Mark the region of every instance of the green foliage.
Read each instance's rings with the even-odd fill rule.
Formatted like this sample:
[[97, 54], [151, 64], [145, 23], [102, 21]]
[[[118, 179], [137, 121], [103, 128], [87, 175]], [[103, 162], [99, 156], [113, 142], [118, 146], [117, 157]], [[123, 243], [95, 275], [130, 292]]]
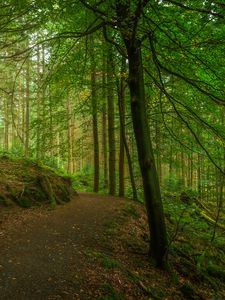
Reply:
[[73, 186], [80, 191], [82, 191], [91, 192], [93, 189], [93, 168], [86, 166], [80, 171], [72, 175], [72, 178]]
[[17, 144], [13, 145], [11, 149], [8, 151], [4, 153], [6, 153], [11, 157], [22, 157], [24, 153], [24, 150], [22, 145], [20, 144]]
[[183, 179], [175, 175], [171, 176], [169, 176], [164, 179], [164, 189], [169, 192], [174, 192], [179, 193], [179, 191], [180, 191], [184, 188]]
[[42, 161], [43, 165], [49, 166], [51, 168], [56, 170], [59, 169], [58, 163], [56, 158], [54, 157], [48, 156], [44, 156], [46, 157], [42, 158], [41, 163]]
[[7, 151], [3, 149], [0, 150], [0, 156], [7, 156], [11, 158], [11, 159], [21, 157], [19, 158], [23, 157], [24, 151], [23, 147], [19, 144], [17, 145], [15, 145], [10, 148], [11, 149]]
[[[196, 273], [207, 281], [208, 281], [211, 286], [217, 289], [220, 284], [220, 281], [224, 281], [225, 257], [223, 250], [225, 246], [225, 238], [220, 228], [216, 237], [212, 244], [211, 239], [213, 232], [213, 225], [204, 218], [201, 217], [201, 210], [195, 203], [189, 204], [181, 203], [178, 198], [172, 200], [169, 198], [164, 199], [164, 208], [166, 217], [168, 221], [168, 230], [170, 237], [171, 244], [170, 247], [170, 254], [175, 256], [180, 256], [181, 258], [180, 266], [184, 274], [188, 274], [193, 271], [193, 264]], [[186, 299], [190, 299], [189, 293], [193, 292], [190, 288], [185, 286], [180, 289]]]
[[191, 199], [197, 198], [198, 196], [198, 192], [195, 190], [191, 188], [185, 188], [184, 191]]

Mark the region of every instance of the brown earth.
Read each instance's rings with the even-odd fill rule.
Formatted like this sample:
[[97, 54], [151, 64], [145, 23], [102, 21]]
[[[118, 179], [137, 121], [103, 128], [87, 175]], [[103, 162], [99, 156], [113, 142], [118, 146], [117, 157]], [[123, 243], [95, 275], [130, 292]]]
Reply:
[[83, 299], [115, 299], [119, 300], [126, 299], [134, 300], [149, 299], [213, 299], [210, 288], [199, 282], [194, 283], [194, 289], [198, 292], [194, 293], [192, 289], [188, 291], [188, 298], [182, 294], [180, 287], [190, 283], [188, 277], [155, 269], [149, 262], [147, 236], [145, 215], [143, 206], [130, 200], [108, 196], [101, 196], [89, 193], [81, 193], [70, 202], [64, 205], [57, 206], [55, 210], [49, 210], [44, 207], [24, 209], [18, 208], [11, 210], [1, 209], [0, 222], [0, 300], [8, 300]]
[[[90, 194], [83, 194], [78, 197], [76, 197], [69, 203], [63, 206], [59, 206], [54, 210], [48, 211], [42, 208], [36, 208], [24, 210], [20, 209], [2, 217], [0, 236], [0, 299], [5, 300], [19, 299], [23, 300], [28, 299], [93, 299], [95, 292], [99, 284], [98, 280], [100, 275], [88, 255], [88, 251], [93, 251], [102, 248], [101, 240], [105, 223], [111, 221], [117, 213], [118, 209], [125, 206], [125, 200], [111, 197], [95, 197]], [[94, 272], [97, 280], [95, 283], [89, 282]]]

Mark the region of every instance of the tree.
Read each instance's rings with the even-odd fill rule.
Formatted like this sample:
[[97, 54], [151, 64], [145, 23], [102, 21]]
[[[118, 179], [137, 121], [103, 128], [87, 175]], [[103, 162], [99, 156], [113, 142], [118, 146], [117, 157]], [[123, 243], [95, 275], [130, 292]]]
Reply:
[[[182, 3], [174, 0], [152, 1], [146, 0], [80, 1], [65, 0], [62, 5], [53, 1], [24, 1], [18, 6], [15, 1], [11, 1], [9, 7], [3, 5], [4, 17], [1, 27], [7, 29], [2, 38], [5, 42], [2, 49], [2, 57], [9, 59], [23, 57], [28, 52], [33, 55], [35, 47], [44, 44], [46, 48], [45, 71], [45, 86], [43, 100], [38, 102], [35, 108], [41, 103], [38, 123], [31, 111], [30, 140], [35, 128], [39, 133], [28, 146], [41, 142], [40, 151], [43, 157], [55, 154], [60, 162], [65, 165], [64, 153], [68, 153], [67, 141], [64, 136], [68, 129], [65, 119], [70, 119], [73, 110], [66, 113], [65, 107], [71, 94], [74, 101], [71, 105], [76, 113], [76, 122], [80, 130], [76, 138], [76, 149], [82, 150], [78, 166], [91, 166], [92, 144], [93, 139], [89, 133], [91, 118], [94, 122], [92, 127], [95, 141], [99, 139], [103, 150], [105, 180], [107, 171], [106, 134], [106, 106], [104, 102], [106, 94], [103, 86], [103, 103], [99, 103], [98, 108], [103, 107], [103, 119], [102, 138], [97, 137], [97, 123], [95, 85], [98, 89], [96, 69], [101, 71], [103, 85], [107, 82], [107, 92], [109, 192], [115, 195], [116, 187], [116, 168], [118, 125], [115, 103], [115, 75], [120, 72], [117, 62], [123, 57], [126, 61], [130, 94], [130, 108], [137, 149], [140, 170], [134, 169], [138, 175], [141, 169], [151, 240], [150, 245], [151, 255], [158, 265], [164, 265], [167, 251], [167, 239], [158, 177], [154, 157], [156, 153], [156, 161], [162, 184], [167, 176], [183, 177], [183, 187], [198, 188], [199, 196], [217, 199], [219, 208], [224, 190], [223, 183], [224, 171], [224, 146], [225, 134], [221, 119], [221, 106], [224, 106], [224, 71], [223, 66], [224, 38], [224, 6], [221, 1], [186, 1]], [[6, 148], [10, 148], [10, 140], [22, 143], [21, 134], [21, 96], [17, 89], [19, 84], [15, 79], [11, 104], [11, 113], [7, 109], [7, 100], [4, 106], [5, 119], [4, 126], [6, 136], [5, 141]], [[107, 49], [106, 58], [101, 63], [95, 57], [96, 71], [94, 63], [89, 69], [86, 36], [93, 36], [102, 41], [102, 30], [105, 41], [95, 44], [95, 48]], [[120, 108], [120, 137], [123, 138], [129, 166], [128, 152], [130, 143], [125, 143], [126, 135], [124, 131], [123, 93], [118, 93], [122, 104]], [[28, 34], [28, 49], [18, 49], [19, 41], [17, 32]], [[123, 195], [123, 181], [124, 149], [121, 142], [121, 187], [120, 191]], [[36, 84], [30, 75], [30, 93]], [[7, 86], [3, 85], [1, 91], [6, 99]], [[55, 143], [59, 151], [48, 151]], [[10, 113], [12, 117], [12, 133], [9, 128]], [[60, 17], [58, 21], [53, 17], [56, 12]], [[30, 69], [34, 68], [35, 59], [29, 58], [33, 65]], [[57, 133], [57, 140], [54, 142], [53, 133]], [[133, 165], [137, 166], [135, 155]], [[22, 72], [18, 74], [22, 82]], [[48, 107], [46, 117], [43, 112]], [[47, 129], [51, 128], [51, 138]], [[92, 88], [89, 78], [92, 77]], [[20, 112], [16, 120], [16, 112]], [[73, 138], [68, 134], [68, 140]], [[10, 9], [13, 13], [11, 18]]]
[[111, 45], [108, 45], [107, 50], [107, 93], [108, 115], [108, 144], [109, 154], [108, 158], [109, 160], [108, 166], [109, 164], [108, 172], [109, 170], [109, 194], [114, 195], [116, 194], [116, 157], [115, 132], [114, 111], [114, 90], [113, 69], [113, 58], [112, 49]]
[[96, 67], [94, 49], [94, 40], [93, 36], [90, 36], [90, 49], [91, 69], [91, 86], [92, 114], [92, 118], [93, 138], [93, 143], [94, 151], [93, 155], [94, 159], [94, 189], [93, 187], [94, 192], [98, 192], [99, 188], [99, 148], [98, 127], [98, 122], [97, 105], [96, 84]]

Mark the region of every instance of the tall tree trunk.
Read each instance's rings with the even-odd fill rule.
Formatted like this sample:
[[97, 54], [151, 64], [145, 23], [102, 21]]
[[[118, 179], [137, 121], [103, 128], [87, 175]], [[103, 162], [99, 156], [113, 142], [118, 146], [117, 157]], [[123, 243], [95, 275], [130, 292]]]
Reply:
[[144, 194], [150, 232], [150, 253], [157, 266], [165, 266], [166, 262], [166, 256], [168, 243], [167, 242], [167, 236], [162, 203], [159, 183], [154, 159], [146, 110], [143, 71], [141, 52], [141, 44], [136, 38], [126, 39], [126, 35], [124, 38], [128, 54], [129, 66], [129, 84], [131, 99], [131, 108], [133, 124], [137, 147], [139, 163], [142, 175]]
[[109, 194], [114, 195], [116, 194], [116, 175], [115, 171], [116, 161], [115, 137], [115, 133], [114, 114], [114, 92], [113, 88], [114, 84], [113, 79], [113, 65], [112, 59], [113, 61], [111, 45], [108, 46], [107, 57], [107, 91], [108, 113], [108, 138], [109, 160]]
[[155, 123], [155, 132], [156, 138], [155, 136], [156, 150], [156, 162], [157, 170], [160, 184], [162, 181], [162, 174], [161, 157], [161, 145], [160, 132], [161, 134], [160, 129], [160, 125], [158, 124], [158, 120], [156, 120]]
[[181, 146], [181, 156], [180, 160], [181, 166], [181, 174], [183, 186], [185, 189], [186, 185], [186, 181], [185, 168], [185, 160], [183, 148]]
[[[170, 141], [169, 152], [169, 173], [170, 179], [173, 175], [173, 141]], [[172, 132], [173, 130], [173, 126], [174, 128], [173, 123], [173, 118], [172, 121]]]
[[124, 77], [125, 69], [125, 63], [126, 63], [124, 58], [122, 58], [121, 74], [120, 79], [118, 90], [118, 100], [120, 119], [120, 143], [119, 162], [119, 195], [120, 197], [124, 197], [124, 154], [125, 126], [125, 81]]
[[72, 148], [71, 131], [71, 117], [72, 111], [71, 106], [71, 102], [70, 98], [67, 98], [66, 109], [67, 107], [67, 127], [68, 125], [67, 134], [67, 172], [71, 174], [72, 172]]
[[[123, 147], [123, 152], [125, 147], [125, 149], [128, 165], [131, 184], [133, 196], [133, 199], [136, 200], [138, 199], [136, 186], [133, 172], [132, 161], [126, 137], [125, 126], [125, 80], [123, 77], [123, 73], [125, 73], [125, 61], [123, 61], [122, 65], [121, 80], [120, 87], [118, 93], [119, 93], [118, 102], [119, 109], [120, 123], [120, 147]], [[119, 196], [123, 196], [124, 195], [123, 191], [124, 193], [123, 187], [124, 189], [123, 182], [124, 178], [120, 175], [119, 192]], [[124, 160], [124, 152], [122, 155], [120, 150], [119, 174], [121, 174], [121, 172], [120, 168], [123, 169], [124, 165], [123, 166]]]
[[25, 104], [26, 102], [25, 108], [26, 106], [25, 113], [25, 153], [24, 153], [26, 158], [27, 157], [29, 156], [29, 143], [30, 119], [30, 64], [29, 59], [28, 57], [26, 72], [26, 99]]
[[197, 184], [198, 196], [201, 200], [202, 196], [202, 192], [201, 179], [201, 156], [198, 152], [197, 157]]
[[40, 52], [41, 50], [39, 44], [37, 47], [37, 73], [38, 83], [37, 98], [36, 117], [37, 121], [36, 130], [36, 158], [38, 161], [41, 157], [40, 153], [41, 151], [41, 110], [41, 71]]
[[98, 122], [97, 105], [96, 84], [96, 66], [93, 45], [94, 47], [94, 40], [92, 34], [90, 37], [90, 49], [91, 69], [91, 93], [92, 113], [92, 122], [93, 140], [93, 144], [94, 150], [93, 148], [94, 154], [94, 183], [93, 190], [94, 192], [98, 192], [99, 188], [99, 148], [98, 127]]
[[9, 149], [9, 108], [8, 99], [6, 96], [4, 99], [4, 147], [5, 151], [8, 151]]
[[102, 109], [102, 148], [103, 164], [103, 168], [104, 184], [104, 188], [107, 188], [108, 186], [108, 170], [107, 151], [107, 120], [106, 101], [106, 58], [103, 52], [103, 63], [102, 82], [102, 102], [103, 100]]

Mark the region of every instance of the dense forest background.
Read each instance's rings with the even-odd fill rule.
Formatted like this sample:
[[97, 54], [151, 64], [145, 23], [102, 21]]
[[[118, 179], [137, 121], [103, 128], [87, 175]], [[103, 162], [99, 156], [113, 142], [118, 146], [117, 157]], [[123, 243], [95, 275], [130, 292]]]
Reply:
[[[12, 0], [0, 2], [0, 68], [1, 72], [0, 93], [0, 152], [38, 160], [54, 168], [62, 169], [73, 177], [77, 189], [131, 197], [144, 201], [142, 178], [136, 142], [134, 131], [139, 125], [132, 118], [132, 83], [129, 50], [138, 42], [137, 49], [141, 50], [141, 65], [143, 73], [145, 100], [144, 110], [149, 128], [157, 172], [167, 216], [171, 221], [180, 223], [181, 215], [184, 219], [183, 226], [190, 227], [196, 225], [195, 230], [202, 230], [195, 223], [191, 224], [190, 213], [192, 200], [199, 207], [204, 210], [199, 217], [207, 219], [210, 225], [210, 230], [203, 228], [204, 234], [209, 242], [215, 240], [217, 228], [224, 228], [225, 156], [225, 119], [224, 80], [225, 74], [224, 61], [225, 37], [224, 15], [225, 5], [223, 1], [206, 0], [202, 1], [127, 1], [75, 1], [71, 0], [57, 1]], [[217, 242], [221, 241], [222, 235], [218, 232]], [[141, 141], [145, 144], [145, 138]]]

